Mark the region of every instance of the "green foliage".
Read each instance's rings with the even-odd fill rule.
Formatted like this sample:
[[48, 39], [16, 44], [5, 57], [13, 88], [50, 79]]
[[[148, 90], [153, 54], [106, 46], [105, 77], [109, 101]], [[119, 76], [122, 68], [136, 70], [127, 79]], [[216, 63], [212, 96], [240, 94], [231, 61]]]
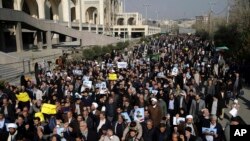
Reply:
[[239, 52], [242, 48], [242, 38], [241, 33], [237, 30], [238, 26], [234, 24], [235, 25], [221, 26], [220, 26], [216, 32], [215, 31], [214, 38], [215, 46], [227, 46], [229, 49], [229, 51], [227, 51], [228, 55], [233, 56], [237, 55], [238, 56], [240, 55], [236, 53]]
[[108, 53], [111, 53], [112, 51], [113, 50], [120, 51], [126, 48], [127, 46], [128, 48], [129, 42], [127, 41], [125, 42], [120, 42], [115, 45], [116, 46], [109, 44], [111, 45], [103, 46], [104, 47], [98, 46], [94, 46], [87, 49], [84, 49], [82, 52], [82, 57], [85, 59], [90, 60], [97, 59], [103, 56]]
[[204, 29], [200, 29], [196, 31], [195, 35], [199, 37], [203, 40], [205, 40], [209, 39], [209, 33]]
[[4, 88], [5, 84], [5, 81], [4, 80], [0, 80], [0, 88]]

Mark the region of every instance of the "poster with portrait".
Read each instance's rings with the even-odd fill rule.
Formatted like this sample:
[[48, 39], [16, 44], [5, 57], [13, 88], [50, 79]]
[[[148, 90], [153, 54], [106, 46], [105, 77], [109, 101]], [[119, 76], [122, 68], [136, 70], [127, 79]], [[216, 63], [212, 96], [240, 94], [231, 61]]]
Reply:
[[217, 134], [217, 129], [216, 128], [212, 128], [202, 127], [202, 132], [203, 134], [212, 135]]
[[143, 122], [144, 120], [144, 116], [145, 118], [144, 113], [144, 108], [137, 108], [136, 110], [135, 108], [134, 117], [134, 121]]
[[130, 123], [131, 121], [131, 120], [127, 112], [125, 112], [121, 113], [121, 114], [126, 123]]
[[173, 117], [173, 125], [178, 125], [182, 122], [185, 122], [185, 118], [181, 117], [176, 118], [178, 117]]

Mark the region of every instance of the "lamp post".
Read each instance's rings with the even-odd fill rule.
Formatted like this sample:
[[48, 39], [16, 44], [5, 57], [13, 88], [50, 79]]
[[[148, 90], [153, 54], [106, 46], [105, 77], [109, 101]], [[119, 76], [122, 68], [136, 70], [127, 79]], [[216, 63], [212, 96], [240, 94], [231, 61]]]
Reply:
[[[126, 35], [125, 26], [127, 23], [126, 22], [127, 14], [125, 19], [125, 16], [124, 19], [124, 29], [123, 27], [124, 31], [124, 44], [126, 40]], [[126, 0], [124, 0], [123, 6], [124, 10], [123, 8], [123, 13], [126, 14], [125, 11], [125, 4]]]
[[145, 15], [146, 25], [148, 22], [147, 23], [148, 14], [148, 7], [152, 5], [146, 4], [142, 5], [145, 7]]
[[79, 5], [79, 9], [80, 13], [78, 14], [80, 15], [79, 20], [79, 31], [82, 31], [82, 1], [80, 0], [78, 0]]

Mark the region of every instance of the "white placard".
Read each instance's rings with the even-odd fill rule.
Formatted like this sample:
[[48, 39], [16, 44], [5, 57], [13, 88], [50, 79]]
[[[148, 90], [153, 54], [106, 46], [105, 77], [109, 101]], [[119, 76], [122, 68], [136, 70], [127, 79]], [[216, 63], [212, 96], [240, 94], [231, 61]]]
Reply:
[[158, 91], [159, 90], [152, 90], [152, 92], [151, 90], [152, 94], [157, 95]]
[[121, 112], [122, 117], [124, 118], [126, 123], [130, 123], [131, 121], [131, 120], [127, 112], [123, 112], [122, 114]]
[[85, 81], [87, 80], [83, 81], [83, 86], [87, 88], [91, 88], [92, 86], [92, 81]]
[[73, 74], [76, 75], [82, 75], [82, 70], [73, 70]]
[[239, 111], [235, 108], [231, 108], [233, 109], [228, 112], [234, 117], [236, 117], [238, 112]]
[[177, 117], [173, 117], [173, 125], [179, 125], [181, 121], [184, 121], [185, 123], [185, 118], [181, 117], [175, 118]]
[[172, 74], [173, 76], [177, 76], [178, 72], [178, 68], [176, 67], [175, 66], [172, 70]]
[[106, 89], [107, 88], [106, 83], [107, 82], [100, 82], [102, 83], [98, 83], [94, 86], [97, 88], [102, 89]]
[[136, 110], [135, 108], [134, 117], [134, 121], [143, 122], [144, 120], [144, 116], [145, 118], [144, 113], [144, 108], [137, 108]]
[[90, 77], [85, 75], [84, 75], [82, 79], [84, 81], [89, 81]]
[[165, 77], [164, 72], [159, 72], [157, 75], [158, 78], [165, 78], [166, 76]]
[[127, 68], [128, 64], [127, 62], [117, 62], [117, 67], [120, 68]]

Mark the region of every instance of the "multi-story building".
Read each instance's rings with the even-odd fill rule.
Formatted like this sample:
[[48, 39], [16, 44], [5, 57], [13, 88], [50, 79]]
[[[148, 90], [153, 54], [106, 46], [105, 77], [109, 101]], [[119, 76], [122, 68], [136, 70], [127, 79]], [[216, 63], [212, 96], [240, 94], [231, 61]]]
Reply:
[[[82, 45], [87, 45], [111, 43], [118, 39], [113, 36], [129, 38], [154, 34], [160, 32], [160, 28], [148, 26], [149, 25], [142, 25], [142, 15], [138, 13], [124, 13], [122, 0], [0, 0], [0, 43], [0, 50], [6, 51], [6, 49], [15, 46], [17, 51], [21, 51], [28, 46], [34, 44], [41, 48], [43, 46], [52, 47], [52, 44], [58, 44], [58, 42], [79, 40]], [[105, 34], [113, 37], [103, 36]]]

